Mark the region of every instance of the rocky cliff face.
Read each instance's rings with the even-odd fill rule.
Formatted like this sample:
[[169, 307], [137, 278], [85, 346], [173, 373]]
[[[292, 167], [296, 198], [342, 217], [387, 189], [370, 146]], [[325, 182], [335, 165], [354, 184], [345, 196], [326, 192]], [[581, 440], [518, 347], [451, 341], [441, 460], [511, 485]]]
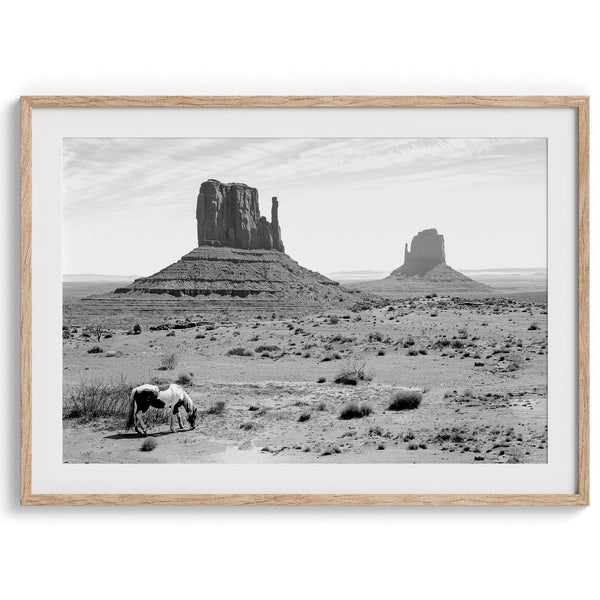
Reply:
[[444, 237], [438, 233], [436, 229], [429, 229], [419, 232], [412, 240], [410, 250], [408, 248], [408, 244], [405, 245], [405, 251], [404, 264], [399, 268], [392, 272], [391, 276], [402, 276], [409, 277], [417, 275], [422, 276], [441, 264], [445, 264], [446, 258], [445, 259]]
[[261, 217], [258, 200], [258, 191], [244, 184], [238, 183], [225, 184], [211, 179], [201, 184], [196, 207], [198, 246], [222, 246], [243, 249], [259, 249], [284, 251], [278, 220], [278, 202], [276, 197], [272, 201], [272, 223], [267, 222], [266, 217]]

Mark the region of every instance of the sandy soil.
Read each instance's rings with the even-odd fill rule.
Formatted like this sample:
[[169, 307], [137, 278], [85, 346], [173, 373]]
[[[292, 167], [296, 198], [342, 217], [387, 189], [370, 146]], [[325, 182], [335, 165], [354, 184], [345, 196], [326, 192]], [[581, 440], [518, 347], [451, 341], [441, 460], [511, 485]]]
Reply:
[[[356, 311], [344, 310], [293, 318], [240, 315], [207, 316], [200, 324], [184, 329], [185, 320], [180, 316], [165, 329], [150, 331], [146, 322], [140, 335], [130, 335], [125, 329], [105, 331], [100, 342], [86, 336], [86, 322], [82, 315], [64, 323], [72, 335], [64, 341], [64, 392], [65, 416], [63, 453], [65, 462], [360, 462], [447, 463], [478, 462], [547, 462], [547, 306], [510, 300], [454, 300], [436, 297], [393, 302], [383, 307]], [[196, 428], [171, 435], [167, 424], [158, 419], [149, 432], [157, 447], [148, 452], [140, 451], [145, 440], [134, 433], [124, 431], [124, 416], [99, 416], [88, 420], [73, 411], [72, 397], [83, 384], [99, 383], [126, 397], [118, 383], [124, 377], [127, 387], [146, 382], [167, 383], [183, 376], [191, 377], [191, 382], [183, 385], [201, 411]], [[424, 391], [421, 406], [415, 410], [389, 411], [390, 398], [396, 390], [414, 388]], [[353, 387], [332, 382], [344, 367], [363, 364], [374, 377]], [[345, 420], [339, 418], [344, 406], [353, 401], [368, 404], [373, 411], [367, 417]], [[174, 353], [176, 362], [174, 369], [161, 370], [162, 359]], [[253, 352], [250, 356], [229, 355], [230, 350], [238, 347]], [[209, 408], [224, 400], [224, 410], [217, 414]], [[87, 353], [93, 345], [101, 345], [103, 353]]]

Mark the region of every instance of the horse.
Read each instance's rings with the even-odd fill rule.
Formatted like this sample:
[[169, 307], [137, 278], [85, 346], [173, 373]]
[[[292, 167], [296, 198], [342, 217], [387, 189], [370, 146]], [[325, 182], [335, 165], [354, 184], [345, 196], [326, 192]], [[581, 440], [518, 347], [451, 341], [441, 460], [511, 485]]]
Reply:
[[194, 429], [197, 416], [197, 410], [188, 394], [178, 385], [172, 384], [165, 390], [161, 391], [156, 385], [144, 384], [132, 389], [130, 396], [130, 410], [126, 426], [126, 431], [134, 427], [137, 433], [147, 434], [147, 428], [143, 420], [142, 416], [151, 406], [158, 409], [171, 408], [170, 423], [170, 431], [175, 433], [174, 424], [174, 416], [177, 415], [180, 431], [184, 428], [179, 410], [184, 406], [191, 429]]

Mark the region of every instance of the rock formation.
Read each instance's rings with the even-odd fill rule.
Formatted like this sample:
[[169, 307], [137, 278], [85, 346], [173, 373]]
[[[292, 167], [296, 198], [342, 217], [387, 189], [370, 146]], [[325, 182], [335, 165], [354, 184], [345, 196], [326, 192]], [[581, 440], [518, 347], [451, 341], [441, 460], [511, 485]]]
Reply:
[[[224, 184], [212, 179], [201, 184], [196, 207], [198, 246], [179, 260], [149, 277], [143, 277], [109, 295], [113, 300], [117, 297], [134, 302], [156, 305], [158, 299], [175, 298], [204, 303], [204, 307], [218, 305], [229, 306], [234, 299], [238, 299], [236, 308], [266, 305], [272, 309], [289, 309], [296, 312], [310, 306], [315, 308], [350, 305], [365, 300], [366, 295], [346, 288], [318, 273], [302, 267], [284, 252], [279, 223], [277, 197], [272, 198], [271, 222], [260, 215], [257, 190], [241, 183]], [[104, 298], [96, 297], [94, 301], [101, 302]]]
[[445, 264], [446, 258], [445, 259], [444, 237], [438, 233], [436, 229], [427, 229], [420, 232], [413, 237], [409, 252], [408, 244], [405, 244], [404, 264], [399, 268], [392, 272], [391, 276], [423, 276], [437, 266], [441, 264]]
[[222, 246], [243, 249], [258, 249], [284, 251], [278, 220], [278, 198], [272, 198], [272, 222], [270, 223], [260, 213], [257, 190], [241, 183], [224, 184], [212, 179], [201, 184], [196, 207], [197, 230], [198, 246]]
[[467, 276], [453, 269], [446, 264], [444, 237], [438, 233], [436, 229], [425, 229], [412, 238], [410, 251], [405, 243], [404, 265], [394, 270], [387, 278], [380, 280], [363, 282], [347, 285], [349, 287], [389, 298], [400, 298], [434, 293], [439, 294], [462, 296], [490, 296], [494, 293], [492, 289], [486, 285], [475, 281]]

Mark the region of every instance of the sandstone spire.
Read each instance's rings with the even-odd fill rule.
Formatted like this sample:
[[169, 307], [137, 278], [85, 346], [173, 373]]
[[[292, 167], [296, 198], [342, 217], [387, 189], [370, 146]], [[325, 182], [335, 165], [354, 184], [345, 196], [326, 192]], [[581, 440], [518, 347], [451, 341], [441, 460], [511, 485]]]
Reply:
[[233, 183], [225, 184], [212, 179], [202, 183], [197, 200], [196, 214], [198, 246], [222, 246], [243, 249], [260, 249], [284, 251], [278, 220], [278, 203], [276, 198], [273, 199], [272, 216], [272, 224], [260, 215], [257, 190], [242, 183]]
[[392, 275], [407, 276], [424, 275], [440, 264], [445, 264], [446, 261], [443, 235], [438, 234], [437, 229], [427, 229], [420, 232], [413, 237], [409, 252], [408, 244], [405, 244], [404, 260], [404, 264], [393, 272]]

